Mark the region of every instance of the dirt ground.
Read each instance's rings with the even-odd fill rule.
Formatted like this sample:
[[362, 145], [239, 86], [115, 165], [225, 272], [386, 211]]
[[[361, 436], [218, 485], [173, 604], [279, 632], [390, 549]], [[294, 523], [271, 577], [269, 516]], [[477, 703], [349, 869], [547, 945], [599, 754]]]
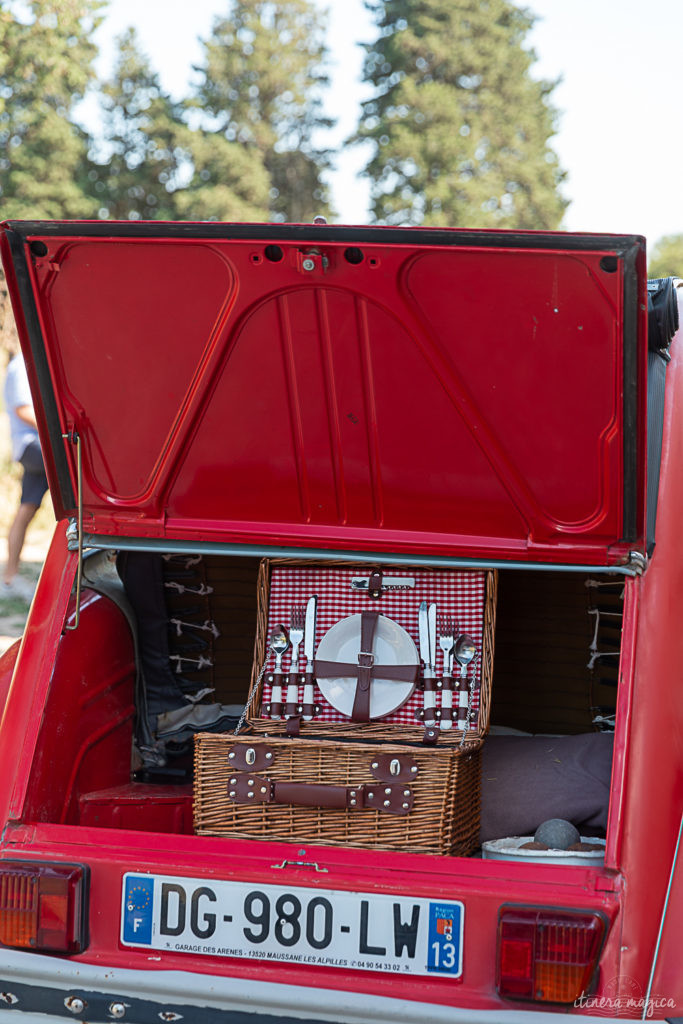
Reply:
[[[22, 635], [29, 607], [28, 603], [17, 597], [4, 599], [0, 596], [0, 656]], [[49, 543], [49, 536], [44, 543], [27, 543], [25, 550], [25, 561], [22, 561], [21, 575], [35, 583], [38, 579]], [[6, 551], [6, 545], [3, 551], [3, 558]]]

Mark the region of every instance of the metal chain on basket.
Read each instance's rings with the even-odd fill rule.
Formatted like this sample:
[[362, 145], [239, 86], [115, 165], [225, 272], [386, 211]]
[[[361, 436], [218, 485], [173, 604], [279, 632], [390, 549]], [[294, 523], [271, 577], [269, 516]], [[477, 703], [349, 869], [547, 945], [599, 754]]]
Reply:
[[459, 747], [463, 749], [468, 734], [472, 719], [473, 703], [477, 674], [478, 656], [473, 663], [473, 671], [468, 694], [468, 702], [465, 723]]
[[261, 683], [263, 677], [265, 673], [268, 660], [268, 654], [266, 658], [257, 678], [256, 682], [246, 702], [233, 734], [237, 735], [242, 727], [247, 716], [253, 704]]

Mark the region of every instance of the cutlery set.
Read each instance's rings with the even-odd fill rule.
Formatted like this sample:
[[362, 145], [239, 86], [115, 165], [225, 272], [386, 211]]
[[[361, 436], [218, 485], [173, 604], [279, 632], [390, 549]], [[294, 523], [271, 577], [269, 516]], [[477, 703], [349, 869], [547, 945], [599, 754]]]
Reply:
[[[421, 658], [424, 663], [424, 701], [421, 716], [427, 729], [435, 729], [438, 719], [439, 729], [446, 731], [453, 728], [454, 689], [458, 693], [457, 712], [457, 727], [464, 731], [468, 730], [471, 722], [473, 694], [476, 680], [476, 674], [468, 681], [469, 665], [476, 660], [477, 649], [472, 637], [466, 633], [458, 633], [457, 622], [444, 616], [438, 616], [439, 645], [442, 652], [442, 675], [437, 679], [436, 651], [437, 623], [436, 604], [424, 601], [420, 604], [418, 620]], [[454, 688], [453, 679], [454, 659], [460, 668], [458, 685]], [[440, 708], [436, 706], [436, 697], [439, 690], [441, 694]]]
[[[419, 605], [418, 624], [420, 655], [423, 665], [423, 708], [417, 714], [427, 729], [449, 730], [455, 726], [465, 732], [470, 728], [477, 671], [469, 678], [470, 665], [476, 668], [477, 648], [473, 638], [467, 632], [459, 632], [456, 619], [437, 614], [437, 604], [423, 601]], [[279, 623], [271, 633], [267, 657], [275, 656], [274, 671], [267, 677], [271, 687], [270, 702], [264, 706], [264, 712], [273, 720], [300, 718], [304, 721], [311, 721], [320, 709], [315, 703], [315, 670], [314, 665], [316, 622], [318, 599], [316, 594], [305, 603], [291, 606], [289, 626]], [[441, 654], [441, 675], [437, 677], [437, 639]], [[283, 670], [283, 657], [291, 650], [288, 671]], [[341, 664], [338, 671], [350, 670], [353, 666]], [[358, 657], [359, 667], [363, 656], [362, 650]], [[454, 680], [454, 664], [458, 670]], [[373, 665], [376, 656], [370, 653]], [[437, 693], [441, 699], [437, 708]], [[354, 679], [349, 679], [350, 684], [356, 685]], [[358, 584], [368, 581], [354, 580]]]
[[[266, 709], [273, 720], [288, 719], [301, 715], [304, 721], [311, 721], [315, 713], [313, 660], [314, 656], [317, 596], [311, 596], [305, 606], [295, 605], [291, 611], [289, 631], [280, 623], [271, 635], [269, 649], [275, 656], [275, 667], [273, 675], [268, 677], [271, 687], [271, 703]], [[291, 648], [290, 666], [287, 675], [286, 701], [283, 707], [282, 697], [285, 675], [282, 669], [282, 657]], [[299, 649], [303, 641], [304, 671], [300, 670]], [[299, 701], [300, 684], [303, 680], [303, 703]]]

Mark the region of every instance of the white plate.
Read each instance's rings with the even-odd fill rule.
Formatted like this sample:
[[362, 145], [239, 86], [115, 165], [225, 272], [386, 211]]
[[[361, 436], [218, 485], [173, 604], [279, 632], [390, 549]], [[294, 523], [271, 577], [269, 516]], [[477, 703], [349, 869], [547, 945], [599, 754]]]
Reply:
[[213, 876], [193, 878], [132, 873], [124, 875], [122, 891], [121, 938], [123, 945], [163, 951], [266, 960], [358, 970], [458, 979], [462, 974], [464, 906], [457, 898], [442, 902], [406, 895], [346, 891], [221, 880]]
[[[415, 683], [382, 678], [379, 667], [383, 665], [419, 665], [419, 659], [415, 644], [405, 629], [386, 616], [379, 615], [374, 635], [372, 652], [375, 657], [376, 674], [371, 678], [369, 719], [378, 719], [390, 715], [402, 706], [411, 696], [415, 688]], [[323, 661], [357, 664], [360, 649], [361, 627], [361, 614], [357, 613], [341, 620], [331, 627], [320, 642], [316, 654], [316, 659]], [[357, 684], [357, 676], [340, 676], [318, 679], [317, 684], [324, 697], [332, 707], [347, 717], [351, 717]]]
[[604, 863], [605, 849], [605, 840], [581, 836], [581, 842], [599, 845], [603, 849], [588, 851], [577, 851], [552, 849], [540, 850], [521, 849], [522, 845], [533, 841], [533, 835], [523, 837], [512, 837], [484, 842], [482, 846], [482, 855], [484, 859], [507, 860], [548, 864], [585, 866], [592, 865], [600, 865]]

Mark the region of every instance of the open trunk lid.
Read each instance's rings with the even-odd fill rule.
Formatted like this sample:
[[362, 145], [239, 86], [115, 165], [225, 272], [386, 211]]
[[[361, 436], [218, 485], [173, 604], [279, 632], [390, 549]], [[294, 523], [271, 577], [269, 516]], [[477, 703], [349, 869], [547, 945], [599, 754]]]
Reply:
[[[3, 226], [2, 246], [33, 387], [41, 392], [40, 428], [57, 516], [74, 516], [81, 501], [86, 538], [139, 538], [145, 545], [182, 543], [312, 549], [596, 565], [622, 564], [633, 550], [644, 551], [646, 314], [644, 242], [640, 237], [322, 226], [43, 222], [11, 222]], [[82, 470], [80, 484], [75, 439], [80, 439]]]

